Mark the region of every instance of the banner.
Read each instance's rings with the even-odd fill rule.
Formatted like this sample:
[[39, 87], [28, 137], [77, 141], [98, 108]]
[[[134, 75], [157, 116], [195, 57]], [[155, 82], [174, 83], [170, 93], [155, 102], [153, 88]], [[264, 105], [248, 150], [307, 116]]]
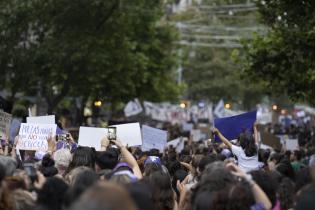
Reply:
[[138, 99], [135, 99], [135, 100], [128, 102], [124, 109], [125, 116], [128, 117], [139, 114], [140, 113], [143, 111], [142, 107]]
[[19, 137], [20, 139], [18, 143], [17, 148], [21, 150], [26, 150], [47, 151], [48, 149], [47, 139], [51, 136], [55, 137], [56, 133], [56, 129], [57, 125], [55, 124], [40, 124], [22, 123], [20, 129], [19, 133]]
[[142, 127], [142, 135], [143, 139], [142, 144], [142, 150], [144, 151], [148, 151], [151, 149], [157, 149], [161, 152], [163, 152], [167, 142], [167, 133], [166, 131], [154, 128], [144, 125]]
[[[232, 117], [220, 118], [214, 120], [214, 126], [229, 140], [237, 139], [240, 133], [244, 132], [246, 130], [250, 132], [254, 131], [253, 130], [253, 126], [256, 120], [256, 111], [251, 111], [253, 112], [249, 112], [235, 116]], [[217, 136], [215, 140], [219, 140]]]
[[0, 139], [8, 139], [9, 137], [9, 133], [12, 117], [12, 115], [2, 111], [0, 111]]
[[225, 117], [225, 110], [224, 103], [223, 99], [221, 99], [216, 106], [214, 110], [214, 112], [215, 116], [220, 118]]

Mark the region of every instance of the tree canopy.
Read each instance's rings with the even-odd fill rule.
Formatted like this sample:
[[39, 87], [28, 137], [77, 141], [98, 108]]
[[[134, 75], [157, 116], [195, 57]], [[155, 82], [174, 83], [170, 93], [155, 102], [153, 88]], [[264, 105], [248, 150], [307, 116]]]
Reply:
[[292, 0], [282, 0], [278, 1], [272, 0], [257, 1], [259, 9], [260, 17], [261, 22], [268, 26], [268, 33], [265, 35], [256, 35], [252, 42], [245, 43], [246, 51], [246, 58], [243, 62], [244, 75], [249, 79], [253, 81], [261, 81], [265, 84], [265, 88], [274, 94], [287, 94], [291, 99], [295, 100], [306, 101], [315, 104], [315, 91], [314, 87], [315, 83], [315, 31], [314, 27], [315, 19], [315, 2], [311, 0], [296, 1]]
[[48, 112], [52, 112], [65, 96], [75, 96], [85, 98], [98, 98], [113, 102], [118, 101], [126, 101], [135, 97], [155, 101], [176, 99], [179, 93], [179, 88], [175, 80], [174, 71], [177, 65], [172, 43], [176, 39], [177, 33], [163, 18], [163, 12], [164, 6], [162, 1], [153, 1], [137, 0], [133, 1], [113, 0], [100, 1], [96, 0], [32, 0], [28, 1], [14, 0], [2, 0], [0, 7], [0, 73], [6, 82], [1, 83], [2, 87], [10, 92], [13, 98], [17, 92], [33, 95], [40, 94], [48, 104]]

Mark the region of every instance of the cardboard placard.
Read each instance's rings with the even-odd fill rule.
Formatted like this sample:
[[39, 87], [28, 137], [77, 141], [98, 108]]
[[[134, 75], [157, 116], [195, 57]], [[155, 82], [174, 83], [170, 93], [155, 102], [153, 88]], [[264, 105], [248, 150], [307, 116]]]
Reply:
[[20, 139], [18, 143], [17, 148], [23, 150], [24, 150], [48, 151], [48, 146], [47, 139], [52, 136], [56, 136], [56, 129], [57, 125], [55, 124], [40, 124], [22, 123], [20, 129], [19, 133], [19, 137]]
[[184, 138], [180, 137], [180, 138], [175, 139], [168, 142], [167, 145], [168, 147], [173, 146], [178, 153], [180, 153], [184, 148]]
[[281, 150], [282, 144], [281, 146], [280, 138], [270, 133], [266, 132], [262, 132], [261, 135], [261, 141], [262, 143], [271, 147], [274, 149], [276, 149]]
[[8, 139], [9, 135], [10, 125], [11, 125], [12, 115], [2, 111], [0, 111], [0, 139]]
[[128, 124], [112, 125], [117, 128], [117, 137], [124, 145], [133, 146], [137, 146], [142, 145], [142, 139], [140, 125], [139, 123], [126, 123]]
[[101, 148], [101, 140], [105, 137], [107, 136], [107, 128], [86, 127], [82, 126], [81, 126], [79, 130], [79, 134], [78, 145], [83, 146], [94, 147], [98, 152]]
[[154, 128], [145, 125], [143, 126], [142, 127], [142, 138], [143, 136], [142, 149], [143, 151], [147, 151], [151, 149], [157, 149], [161, 152], [163, 152], [167, 142], [167, 133], [166, 131]]

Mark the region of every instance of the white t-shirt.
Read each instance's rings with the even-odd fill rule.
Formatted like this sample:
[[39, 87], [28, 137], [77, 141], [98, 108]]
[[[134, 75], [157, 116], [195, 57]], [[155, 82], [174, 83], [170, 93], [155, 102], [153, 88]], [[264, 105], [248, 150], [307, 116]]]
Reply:
[[238, 166], [246, 172], [259, 169], [260, 164], [258, 160], [258, 156], [257, 154], [254, 156], [249, 157], [247, 156], [242, 148], [238, 146], [232, 145], [231, 149], [233, 154], [237, 157], [238, 161]]

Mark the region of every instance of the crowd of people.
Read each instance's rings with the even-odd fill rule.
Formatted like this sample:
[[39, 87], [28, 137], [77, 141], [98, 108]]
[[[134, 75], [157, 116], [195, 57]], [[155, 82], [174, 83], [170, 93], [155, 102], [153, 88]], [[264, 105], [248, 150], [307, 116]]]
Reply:
[[217, 129], [213, 129], [213, 134], [219, 137], [221, 141], [205, 141], [195, 142], [190, 139], [186, 142], [183, 150], [179, 152], [175, 147], [170, 146], [162, 153], [156, 149], [144, 152], [140, 148], [124, 146], [119, 139], [109, 141], [106, 136], [100, 141], [101, 151], [97, 151], [93, 148], [78, 146], [73, 138], [57, 141], [55, 137], [48, 139], [48, 152], [22, 151], [18, 150], [19, 140], [18, 135], [12, 145], [7, 140], [0, 149], [0, 209], [7, 210], [147, 210], [236, 210], [244, 209], [257, 210], [284, 210], [288, 209], [303, 210], [314, 209], [315, 203], [314, 195], [315, 189], [315, 151], [314, 136], [312, 132], [308, 136], [299, 135], [300, 149], [295, 151], [289, 151], [273, 149], [260, 149], [257, 135], [258, 129], [255, 124], [253, 133], [249, 131], [240, 134], [237, 142], [233, 143], [228, 139]]

